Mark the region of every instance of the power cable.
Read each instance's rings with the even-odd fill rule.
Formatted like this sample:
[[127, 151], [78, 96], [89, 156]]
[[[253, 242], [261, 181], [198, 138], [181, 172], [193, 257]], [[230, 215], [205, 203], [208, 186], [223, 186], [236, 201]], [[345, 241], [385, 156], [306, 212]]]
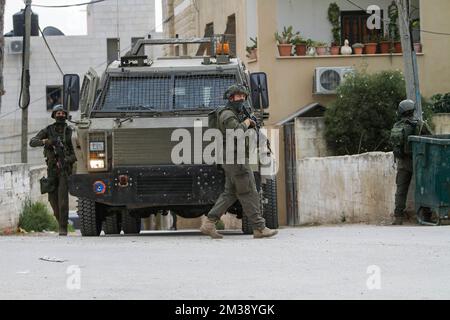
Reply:
[[81, 6], [98, 3], [103, 2], [108, 0], [96, 0], [94, 1], [88, 2], [75, 4], [61, 5], [41, 5], [33, 4], [31, 5], [35, 7], [48, 8], [61, 8], [74, 7]]
[[40, 27], [39, 25], [38, 28], [42, 36], [46, 46], [48, 49], [52, 57], [60, 72], [64, 77], [64, 73], [61, 68], [58, 62], [49, 45], [45, 36]]

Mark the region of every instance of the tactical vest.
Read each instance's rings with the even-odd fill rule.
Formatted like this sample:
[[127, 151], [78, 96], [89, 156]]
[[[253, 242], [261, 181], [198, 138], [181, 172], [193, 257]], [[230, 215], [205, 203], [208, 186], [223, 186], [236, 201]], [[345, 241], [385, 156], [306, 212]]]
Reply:
[[390, 138], [391, 144], [393, 148], [394, 154], [396, 158], [403, 158], [408, 157], [409, 159], [412, 155], [412, 149], [411, 145], [408, 140], [408, 137], [414, 135], [420, 135], [423, 127], [423, 123], [413, 123], [407, 119], [403, 119], [395, 123], [391, 131]]
[[[64, 128], [63, 132], [59, 133], [56, 129], [54, 124], [47, 126], [47, 135], [48, 135], [47, 139], [55, 140], [59, 137], [64, 145], [64, 146], [68, 145], [65, 142], [70, 141], [72, 132], [70, 128], [68, 126], [64, 126]], [[53, 147], [44, 146], [44, 157], [50, 161], [56, 161], [56, 157], [54, 152]]]

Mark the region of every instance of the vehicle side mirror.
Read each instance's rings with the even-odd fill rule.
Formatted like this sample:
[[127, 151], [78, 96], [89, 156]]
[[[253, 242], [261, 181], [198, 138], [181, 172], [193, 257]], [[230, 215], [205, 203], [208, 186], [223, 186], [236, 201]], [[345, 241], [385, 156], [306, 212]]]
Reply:
[[76, 111], [79, 109], [80, 93], [80, 77], [76, 74], [66, 74], [63, 78], [63, 106], [68, 112], [72, 111]]
[[267, 77], [266, 73], [262, 72], [259, 72], [250, 74], [250, 81], [251, 95], [254, 109], [260, 109], [261, 107], [265, 109], [269, 108], [269, 98], [267, 81]]

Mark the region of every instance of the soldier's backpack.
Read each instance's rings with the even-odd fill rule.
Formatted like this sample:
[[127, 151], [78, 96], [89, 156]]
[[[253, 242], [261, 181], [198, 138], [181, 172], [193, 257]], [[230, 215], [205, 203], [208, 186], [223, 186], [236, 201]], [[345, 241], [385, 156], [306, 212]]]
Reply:
[[220, 129], [219, 119], [220, 115], [220, 113], [226, 109], [226, 107], [220, 107], [212, 111], [208, 114], [208, 126], [209, 128]]
[[390, 141], [393, 148], [394, 156], [401, 159], [406, 157], [410, 157], [412, 153], [411, 145], [408, 141], [408, 137], [416, 134], [416, 125], [405, 120], [401, 120], [394, 124], [390, 134]]

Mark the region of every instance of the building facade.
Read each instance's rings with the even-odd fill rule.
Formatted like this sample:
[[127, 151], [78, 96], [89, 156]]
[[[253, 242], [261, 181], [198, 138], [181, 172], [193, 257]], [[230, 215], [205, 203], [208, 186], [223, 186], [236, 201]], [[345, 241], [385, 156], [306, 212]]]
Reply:
[[[114, 1], [108, 1], [87, 5], [87, 36], [46, 36], [47, 40], [64, 74], [78, 74], [82, 82], [84, 73], [92, 66], [98, 74], [102, 73], [110, 62], [125, 54], [136, 40], [140, 38], [147, 38], [149, 34], [155, 37], [161, 37], [155, 31], [155, 0], [120, 0], [120, 4]], [[60, 102], [62, 92], [61, 88], [63, 77], [52, 58], [42, 38], [43, 37], [31, 37], [30, 77], [31, 81], [30, 91], [31, 101], [29, 108], [29, 133], [30, 137], [51, 122], [50, 111], [53, 105]], [[14, 42], [21, 41], [21, 37], [5, 37], [4, 75], [4, 84], [6, 93], [2, 98], [2, 104], [0, 112], [0, 164], [20, 163], [21, 115], [18, 103], [20, 93], [22, 54], [11, 49]], [[44, 160], [40, 149], [28, 149], [29, 164], [43, 164]], [[161, 48], [156, 48], [145, 53], [151, 56], [160, 55]], [[78, 111], [73, 111], [72, 115], [75, 120], [79, 115]], [[4, 19], [12, 19], [11, 16]]]

